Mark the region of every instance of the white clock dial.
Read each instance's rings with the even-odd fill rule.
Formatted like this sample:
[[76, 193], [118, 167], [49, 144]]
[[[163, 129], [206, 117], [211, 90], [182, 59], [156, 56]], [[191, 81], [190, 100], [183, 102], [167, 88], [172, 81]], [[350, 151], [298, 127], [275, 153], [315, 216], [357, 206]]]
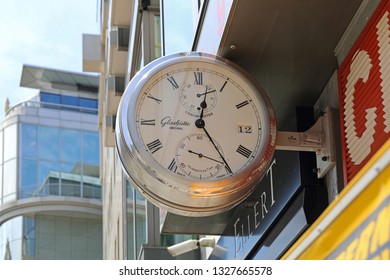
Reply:
[[[197, 63], [195, 67], [188, 63], [178, 63], [161, 71], [151, 79], [148, 85], [144, 87], [144, 93], [140, 96], [136, 106], [135, 118], [139, 135], [144, 148], [160, 166], [174, 173], [191, 179], [204, 180], [214, 180], [234, 175], [244, 169], [255, 157], [259, 151], [262, 133], [262, 124], [258, 110], [259, 105], [253, 93], [247, 91], [239, 84], [240, 78], [232, 74], [206, 63]], [[223, 165], [225, 172], [220, 176], [202, 176], [191, 172], [177, 173], [170, 168], [172, 160], [177, 157], [177, 147], [180, 141], [186, 136], [194, 133], [204, 134], [206, 138], [198, 143], [200, 149], [210, 146], [218, 159]], [[195, 85], [191, 91], [186, 93], [189, 103], [194, 110], [188, 110], [188, 106], [182, 106], [182, 88], [188, 85]]]
[[[206, 134], [196, 133], [184, 137], [178, 144], [176, 150], [176, 157], [171, 163], [168, 169], [178, 174], [200, 180], [205, 180], [215, 178], [222, 178], [225, 174], [225, 165], [216, 149], [209, 139]], [[213, 139], [214, 143], [221, 154], [224, 155], [223, 150], [217, 141]]]
[[233, 206], [249, 194], [264, 174], [272, 158], [275, 142], [276, 126], [271, 104], [262, 89], [238, 67], [219, 57], [194, 52], [168, 56], [157, 60], [148, 65], [133, 78], [125, 92], [118, 111], [116, 134], [118, 152], [127, 175], [147, 198], [156, 204], [174, 213], [195, 216], [209, 215], [221, 212]]
[[[189, 83], [184, 83], [180, 91], [180, 98], [183, 105], [187, 108], [188, 112], [195, 114], [199, 114], [201, 109], [200, 104], [205, 98], [205, 102], [207, 102], [207, 108], [204, 109], [206, 114], [212, 110], [216, 106], [218, 98], [218, 94], [216, 89], [215, 89], [213, 84], [205, 85], [201, 84], [199, 85], [195, 84], [193, 85]], [[204, 75], [199, 75], [203, 72], [194, 72], [201, 77]]]

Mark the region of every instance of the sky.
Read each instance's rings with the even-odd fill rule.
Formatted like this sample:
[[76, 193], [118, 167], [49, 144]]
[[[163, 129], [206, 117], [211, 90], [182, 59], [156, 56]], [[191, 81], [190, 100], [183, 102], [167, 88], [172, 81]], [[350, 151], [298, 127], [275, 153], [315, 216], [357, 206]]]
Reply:
[[0, 0], [0, 122], [4, 117], [4, 111], [5, 101], [8, 96], [11, 106], [27, 99], [35, 94], [37, 90], [19, 87], [23, 64], [31, 65], [75, 72], [82, 72], [82, 34], [100, 34], [99, 14], [97, 10], [99, 0]]
[[169, 17], [165, 17], [164, 21], [165, 27], [165, 55], [180, 52], [186, 52], [191, 50], [193, 38], [197, 22], [196, 23], [197, 18], [194, 17], [193, 9], [196, 9], [192, 0], [164, 0], [165, 5], [164, 10], [165, 14], [170, 15]]

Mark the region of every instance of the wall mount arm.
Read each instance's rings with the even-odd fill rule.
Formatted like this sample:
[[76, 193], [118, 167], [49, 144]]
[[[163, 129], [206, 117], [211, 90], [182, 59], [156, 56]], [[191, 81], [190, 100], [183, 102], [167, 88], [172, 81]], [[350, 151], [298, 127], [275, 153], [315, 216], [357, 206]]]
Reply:
[[317, 169], [315, 171], [317, 174], [318, 178], [322, 178], [335, 163], [335, 158], [333, 128], [333, 113], [331, 107], [326, 107], [324, 111], [313, 126], [305, 132], [291, 132], [279, 131], [277, 132], [275, 150], [298, 151], [304, 151], [315, 152], [316, 154]]
[[205, 237], [198, 240], [190, 239], [192, 240], [187, 240], [178, 244], [167, 247], [168, 252], [174, 257], [188, 252], [196, 249], [200, 247], [209, 247], [214, 248], [216, 244], [216, 242], [214, 238], [210, 237], [210, 238]]

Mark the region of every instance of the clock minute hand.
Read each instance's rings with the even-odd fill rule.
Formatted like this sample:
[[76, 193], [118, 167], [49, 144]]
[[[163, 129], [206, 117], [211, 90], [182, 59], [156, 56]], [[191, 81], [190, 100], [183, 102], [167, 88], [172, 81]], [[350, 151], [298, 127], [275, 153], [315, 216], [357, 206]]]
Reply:
[[210, 141], [211, 142], [218, 153], [223, 161], [228, 172], [233, 173], [227, 162], [223, 156], [214, 142], [212, 138], [204, 126], [203, 124], [203, 129]]
[[215, 88], [214, 90], [207, 91], [206, 89], [206, 92], [195, 95], [198, 97], [201, 97], [202, 95], [206, 95], [213, 92], [216, 92]]

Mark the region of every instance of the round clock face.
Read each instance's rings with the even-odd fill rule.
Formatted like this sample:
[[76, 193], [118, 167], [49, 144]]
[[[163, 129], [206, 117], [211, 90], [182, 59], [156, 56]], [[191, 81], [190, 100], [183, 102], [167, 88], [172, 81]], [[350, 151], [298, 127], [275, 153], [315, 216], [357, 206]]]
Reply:
[[118, 113], [116, 130], [118, 152], [126, 172], [143, 194], [153, 202], [169, 211], [182, 215], [201, 216], [214, 214], [227, 210], [249, 195], [266, 170], [272, 157], [276, 133], [275, 120], [269, 100], [259, 86], [236, 66], [219, 57], [194, 52], [186, 54], [178, 54], [158, 59], [141, 70], [130, 83], [122, 99]]

